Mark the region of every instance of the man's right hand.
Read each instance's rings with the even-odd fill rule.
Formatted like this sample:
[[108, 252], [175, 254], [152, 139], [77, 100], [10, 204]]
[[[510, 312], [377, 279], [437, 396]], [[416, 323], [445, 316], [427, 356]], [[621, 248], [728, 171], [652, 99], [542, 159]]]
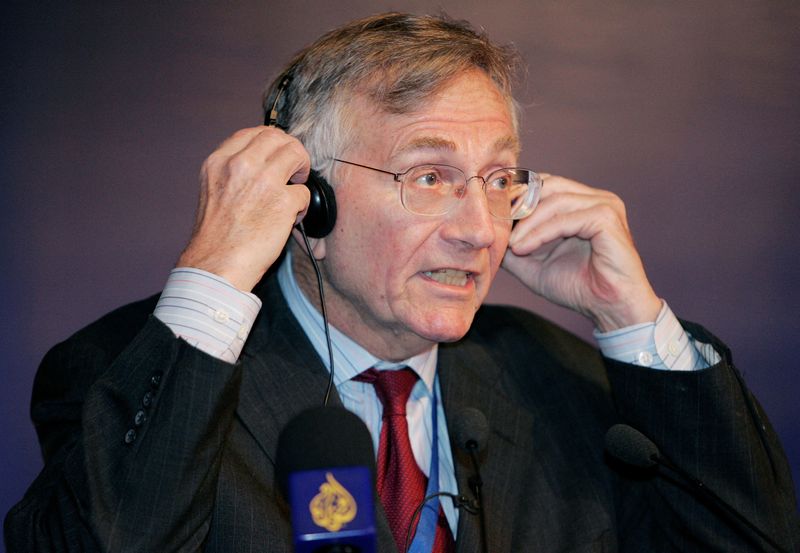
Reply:
[[195, 224], [190, 241], [178, 260], [177, 266], [199, 268], [223, 277], [240, 290], [249, 292], [279, 256], [295, 224], [299, 221], [309, 202], [309, 191], [305, 186], [288, 184], [305, 182], [309, 172], [310, 162], [308, 153], [299, 141], [274, 127], [261, 126], [238, 131], [219, 146], [203, 163], [200, 178], [200, 194]]

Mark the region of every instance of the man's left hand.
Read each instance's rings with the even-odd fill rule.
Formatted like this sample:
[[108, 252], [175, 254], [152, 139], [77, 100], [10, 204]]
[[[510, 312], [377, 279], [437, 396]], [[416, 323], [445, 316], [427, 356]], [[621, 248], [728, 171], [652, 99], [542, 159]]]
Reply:
[[635, 324], [655, 321], [662, 304], [649, 283], [628, 226], [624, 204], [620, 198], [611, 192], [592, 188], [565, 178], [543, 174], [544, 183], [541, 200], [532, 215], [519, 221], [510, 235], [509, 247], [503, 261], [503, 267], [520, 280], [535, 293], [553, 302], [581, 313], [590, 318], [599, 330], [605, 332]]

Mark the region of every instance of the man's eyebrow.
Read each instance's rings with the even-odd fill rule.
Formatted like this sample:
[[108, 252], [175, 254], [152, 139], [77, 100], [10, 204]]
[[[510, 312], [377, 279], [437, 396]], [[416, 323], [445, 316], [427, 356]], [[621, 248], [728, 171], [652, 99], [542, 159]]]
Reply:
[[430, 136], [415, 139], [401, 147], [397, 153], [403, 153], [412, 152], [418, 150], [441, 150], [453, 152], [457, 150], [456, 144], [452, 141], [438, 137]]
[[519, 140], [517, 136], [513, 135], [509, 135], [499, 139], [495, 141], [494, 146], [494, 151], [499, 152], [510, 150], [515, 156], [519, 156], [521, 152], [521, 145]]
[[[399, 149], [398, 153], [402, 153], [411, 152], [419, 150], [438, 150], [442, 151], [453, 152], [457, 150], [456, 144], [450, 140], [433, 136], [428, 137], [423, 137], [413, 140]], [[511, 151], [517, 157], [521, 151], [521, 145], [518, 139], [515, 135], [507, 135], [496, 140], [491, 149], [495, 152]]]

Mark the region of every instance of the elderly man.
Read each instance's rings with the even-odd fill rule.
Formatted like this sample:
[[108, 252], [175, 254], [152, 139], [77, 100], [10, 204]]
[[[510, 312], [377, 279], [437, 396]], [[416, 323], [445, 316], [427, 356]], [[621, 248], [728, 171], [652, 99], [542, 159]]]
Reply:
[[[327, 34], [295, 57], [265, 96], [266, 125], [237, 131], [203, 165], [197, 221], [192, 236], [160, 296], [116, 310], [50, 351], [38, 372], [32, 410], [47, 464], [42, 473], [5, 522], [9, 551], [290, 551], [290, 519], [276, 489], [274, 470], [278, 433], [298, 413], [321, 402], [334, 360], [332, 404], [345, 406], [367, 423], [378, 460], [378, 549], [403, 550], [406, 531], [435, 551], [476, 551], [484, 538], [490, 551], [738, 551], [767, 545], [759, 536], [729, 523], [673, 481], [629, 472], [603, 458], [603, 436], [614, 423], [625, 422], [647, 433], [676, 464], [687, 467], [787, 551], [800, 545], [791, 477], [778, 440], [735, 368], [725, 347], [699, 326], [679, 322], [650, 286], [628, 230], [623, 203], [614, 194], [521, 167], [517, 107], [511, 93], [516, 56], [459, 21], [388, 13], [351, 23]], [[427, 490], [468, 491], [469, 458], [451, 445], [452, 417], [465, 406], [484, 413], [490, 431], [480, 458], [485, 536], [476, 517], [443, 500], [433, 530], [417, 530], [411, 513]], [[529, 312], [481, 305], [501, 265], [535, 293], [592, 319], [601, 352]], [[313, 214], [314, 235], [306, 246], [298, 226], [318, 188], [336, 210]], [[327, 344], [322, 310], [327, 310], [332, 346]], [[319, 299], [315, 262], [326, 300]], [[407, 416], [383, 417], [391, 409]], [[396, 452], [411, 451], [404, 462]]]

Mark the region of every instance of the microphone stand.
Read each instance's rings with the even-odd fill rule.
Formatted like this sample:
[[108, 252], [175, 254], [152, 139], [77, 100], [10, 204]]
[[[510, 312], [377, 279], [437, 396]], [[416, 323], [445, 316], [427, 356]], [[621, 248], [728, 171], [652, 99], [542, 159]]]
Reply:
[[487, 536], [485, 516], [482, 499], [482, 488], [483, 482], [480, 475], [478, 457], [477, 458], [478, 445], [475, 440], [471, 440], [466, 444], [472, 461], [474, 473], [468, 480], [468, 484], [470, 488], [475, 496], [477, 502], [481, 537], [481, 549], [482, 553], [488, 553]]
[[[667, 458], [659, 454], [652, 454], [651, 460], [682, 478], [690, 484], [690, 492], [710, 500], [720, 513], [737, 529], [743, 526], [748, 529], [780, 553], [788, 553], [788, 551], [778, 544], [768, 535], [740, 513], [701, 481], [693, 476], [688, 472], [673, 463]], [[752, 541], [753, 537], [749, 535], [747, 537]]]
[[406, 532], [406, 536], [402, 553], [407, 553], [411, 542], [411, 533], [414, 526], [414, 522], [428, 501], [437, 497], [448, 497], [452, 500], [455, 507], [459, 509], [462, 508], [471, 514], [477, 514], [479, 510], [476, 502], [471, 501], [462, 495], [458, 495], [448, 492], [438, 492], [425, 497], [422, 501], [416, 508], [412, 516]]

